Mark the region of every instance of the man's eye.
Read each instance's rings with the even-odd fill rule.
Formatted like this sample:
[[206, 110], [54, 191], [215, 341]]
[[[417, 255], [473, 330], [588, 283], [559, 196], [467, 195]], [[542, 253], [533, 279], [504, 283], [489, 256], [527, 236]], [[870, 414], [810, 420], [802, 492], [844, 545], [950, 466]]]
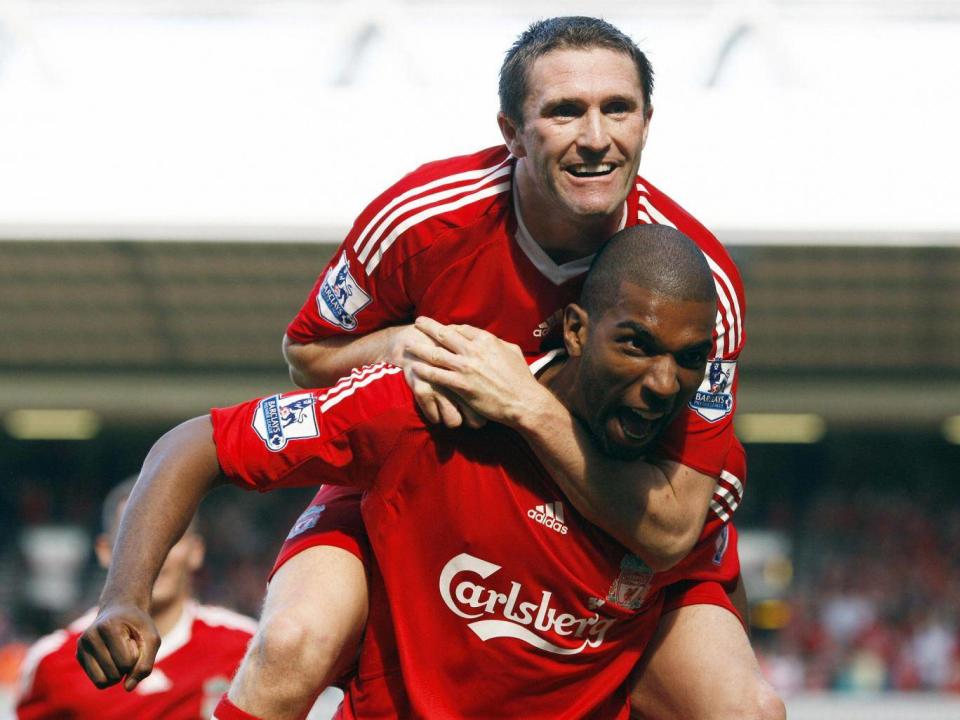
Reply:
[[707, 358], [707, 353], [702, 351], [696, 351], [698, 352], [683, 353], [678, 359], [679, 364], [684, 367], [691, 368], [699, 367], [705, 365]]
[[571, 118], [579, 115], [579, 108], [571, 103], [564, 103], [554, 107], [551, 112], [552, 117]]
[[607, 114], [620, 115], [628, 113], [630, 110], [630, 106], [625, 101], [616, 101], [610, 103], [605, 107], [605, 111]]
[[630, 350], [632, 354], [648, 354], [648, 348], [646, 343], [643, 339], [634, 337], [623, 338], [622, 342], [626, 344]]

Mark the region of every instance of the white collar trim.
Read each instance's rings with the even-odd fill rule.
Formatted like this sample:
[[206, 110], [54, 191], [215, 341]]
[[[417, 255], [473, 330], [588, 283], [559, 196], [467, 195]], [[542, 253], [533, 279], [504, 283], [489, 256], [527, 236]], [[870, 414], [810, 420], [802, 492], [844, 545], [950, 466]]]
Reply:
[[191, 640], [193, 622], [196, 616], [197, 607], [195, 601], [185, 601], [180, 617], [168, 633], [161, 638], [161, 645], [155, 660], [159, 661], [175, 652], [187, 644]]
[[529, 368], [533, 376], [536, 377], [561, 354], [565, 350], [558, 348], [548, 352], [541, 357], [529, 364]]
[[[516, 241], [519, 247], [538, 270], [543, 275], [555, 285], [559, 285], [588, 271], [595, 254], [559, 265], [555, 263], [529, 232], [523, 220], [520, 208], [517, 185], [515, 180], [512, 184], [513, 205], [517, 221]], [[625, 201], [624, 209], [618, 231], [626, 227], [627, 210]]]

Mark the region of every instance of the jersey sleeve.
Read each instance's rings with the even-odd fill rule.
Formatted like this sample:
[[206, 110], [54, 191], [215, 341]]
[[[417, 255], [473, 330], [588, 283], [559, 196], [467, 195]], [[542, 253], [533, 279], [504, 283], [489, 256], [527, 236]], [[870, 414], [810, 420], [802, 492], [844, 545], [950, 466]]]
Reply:
[[512, 157], [505, 146], [497, 146], [474, 154], [425, 164], [393, 185], [365, 208], [325, 269], [318, 278], [301, 310], [287, 328], [287, 335], [293, 342], [302, 344], [337, 335], [362, 335], [385, 327], [412, 322], [421, 299], [442, 267], [443, 255], [432, 257], [434, 247], [444, 245], [442, 238], [449, 233], [456, 235], [460, 227], [467, 226], [507, 195], [511, 185]]
[[413, 304], [404, 281], [405, 273], [387, 273], [381, 268], [374, 272], [370, 271], [370, 257], [364, 253], [364, 229], [374, 206], [370, 206], [357, 221], [324, 270], [317, 279], [300, 311], [287, 327], [286, 334], [295, 343], [303, 344], [337, 335], [362, 335], [381, 328], [408, 322], [413, 315]]
[[277, 488], [329, 484], [368, 488], [373, 484], [382, 458], [406, 427], [422, 424], [415, 409], [412, 397], [400, 369], [390, 365], [381, 364], [360, 368], [329, 389], [277, 394], [231, 407], [211, 410], [213, 433], [221, 470], [230, 481], [244, 488], [265, 491]]

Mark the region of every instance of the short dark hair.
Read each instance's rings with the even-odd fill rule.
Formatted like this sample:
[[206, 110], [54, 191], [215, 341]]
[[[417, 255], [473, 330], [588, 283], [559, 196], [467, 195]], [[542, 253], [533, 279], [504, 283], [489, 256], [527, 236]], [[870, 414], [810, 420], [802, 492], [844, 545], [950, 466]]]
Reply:
[[601, 314], [618, 302], [622, 282], [629, 282], [676, 299], [717, 303], [717, 297], [712, 272], [700, 248], [684, 234], [670, 226], [650, 224], [628, 227], [614, 235], [595, 256], [581, 292], [580, 305], [590, 314]]
[[499, 86], [500, 110], [518, 126], [523, 127], [523, 105], [528, 93], [528, 74], [535, 60], [551, 51], [559, 49], [578, 49], [603, 48], [626, 54], [635, 63], [640, 81], [644, 103], [644, 113], [648, 116], [652, 109], [651, 102], [654, 80], [653, 69], [648, 59], [631, 38], [609, 23], [601, 19], [582, 16], [570, 16], [546, 19], [535, 22], [518, 38], [507, 52], [500, 71]]

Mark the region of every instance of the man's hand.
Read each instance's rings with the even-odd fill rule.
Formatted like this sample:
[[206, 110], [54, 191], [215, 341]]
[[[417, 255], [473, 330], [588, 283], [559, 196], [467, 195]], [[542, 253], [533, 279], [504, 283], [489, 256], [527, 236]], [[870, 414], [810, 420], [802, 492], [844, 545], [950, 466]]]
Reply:
[[132, 604], [108, 605], [101, 609], [93, 624], [79, 637], [77, 644], [77, 658], [87, 675], [98, 688], [103, 689], [115, 684], [125, 677], [124, 687], [129, 693], [151, 672], [160, 644], [160, 638], [150, 614]]
[[467, 325], [444, 325], [425, 317], [418, 317], [414, 326], [429, 342], [412, 343], [405, 352], [417, 360], [410, 363], [410, 370], [423, 380], [453, 393], [477, 413], [490, 420], [514, 427], [521, 416], [543, 402], [555, 402], [550, 392], [534, 378], [518, 346], [504, 341], [489, 332]]
[[[386, 356], [387, 361], [403, 369], [405, 378], [421, 411], [429, 422], [437, 424], [441, 423], [450, 428], [458, 427], [464, 424], [472, 428], [479, 428], [487, 421], [468, 407], [461, 399], [441, 386], [434, 383], [422, 373], [430, 367], [429, 355], [436, 350], [446, 351], [431, 335], [424, 332], [416, 325], [408, 325], [393, 334]], [[445, 327], [433, 322], [440, 328]]]

